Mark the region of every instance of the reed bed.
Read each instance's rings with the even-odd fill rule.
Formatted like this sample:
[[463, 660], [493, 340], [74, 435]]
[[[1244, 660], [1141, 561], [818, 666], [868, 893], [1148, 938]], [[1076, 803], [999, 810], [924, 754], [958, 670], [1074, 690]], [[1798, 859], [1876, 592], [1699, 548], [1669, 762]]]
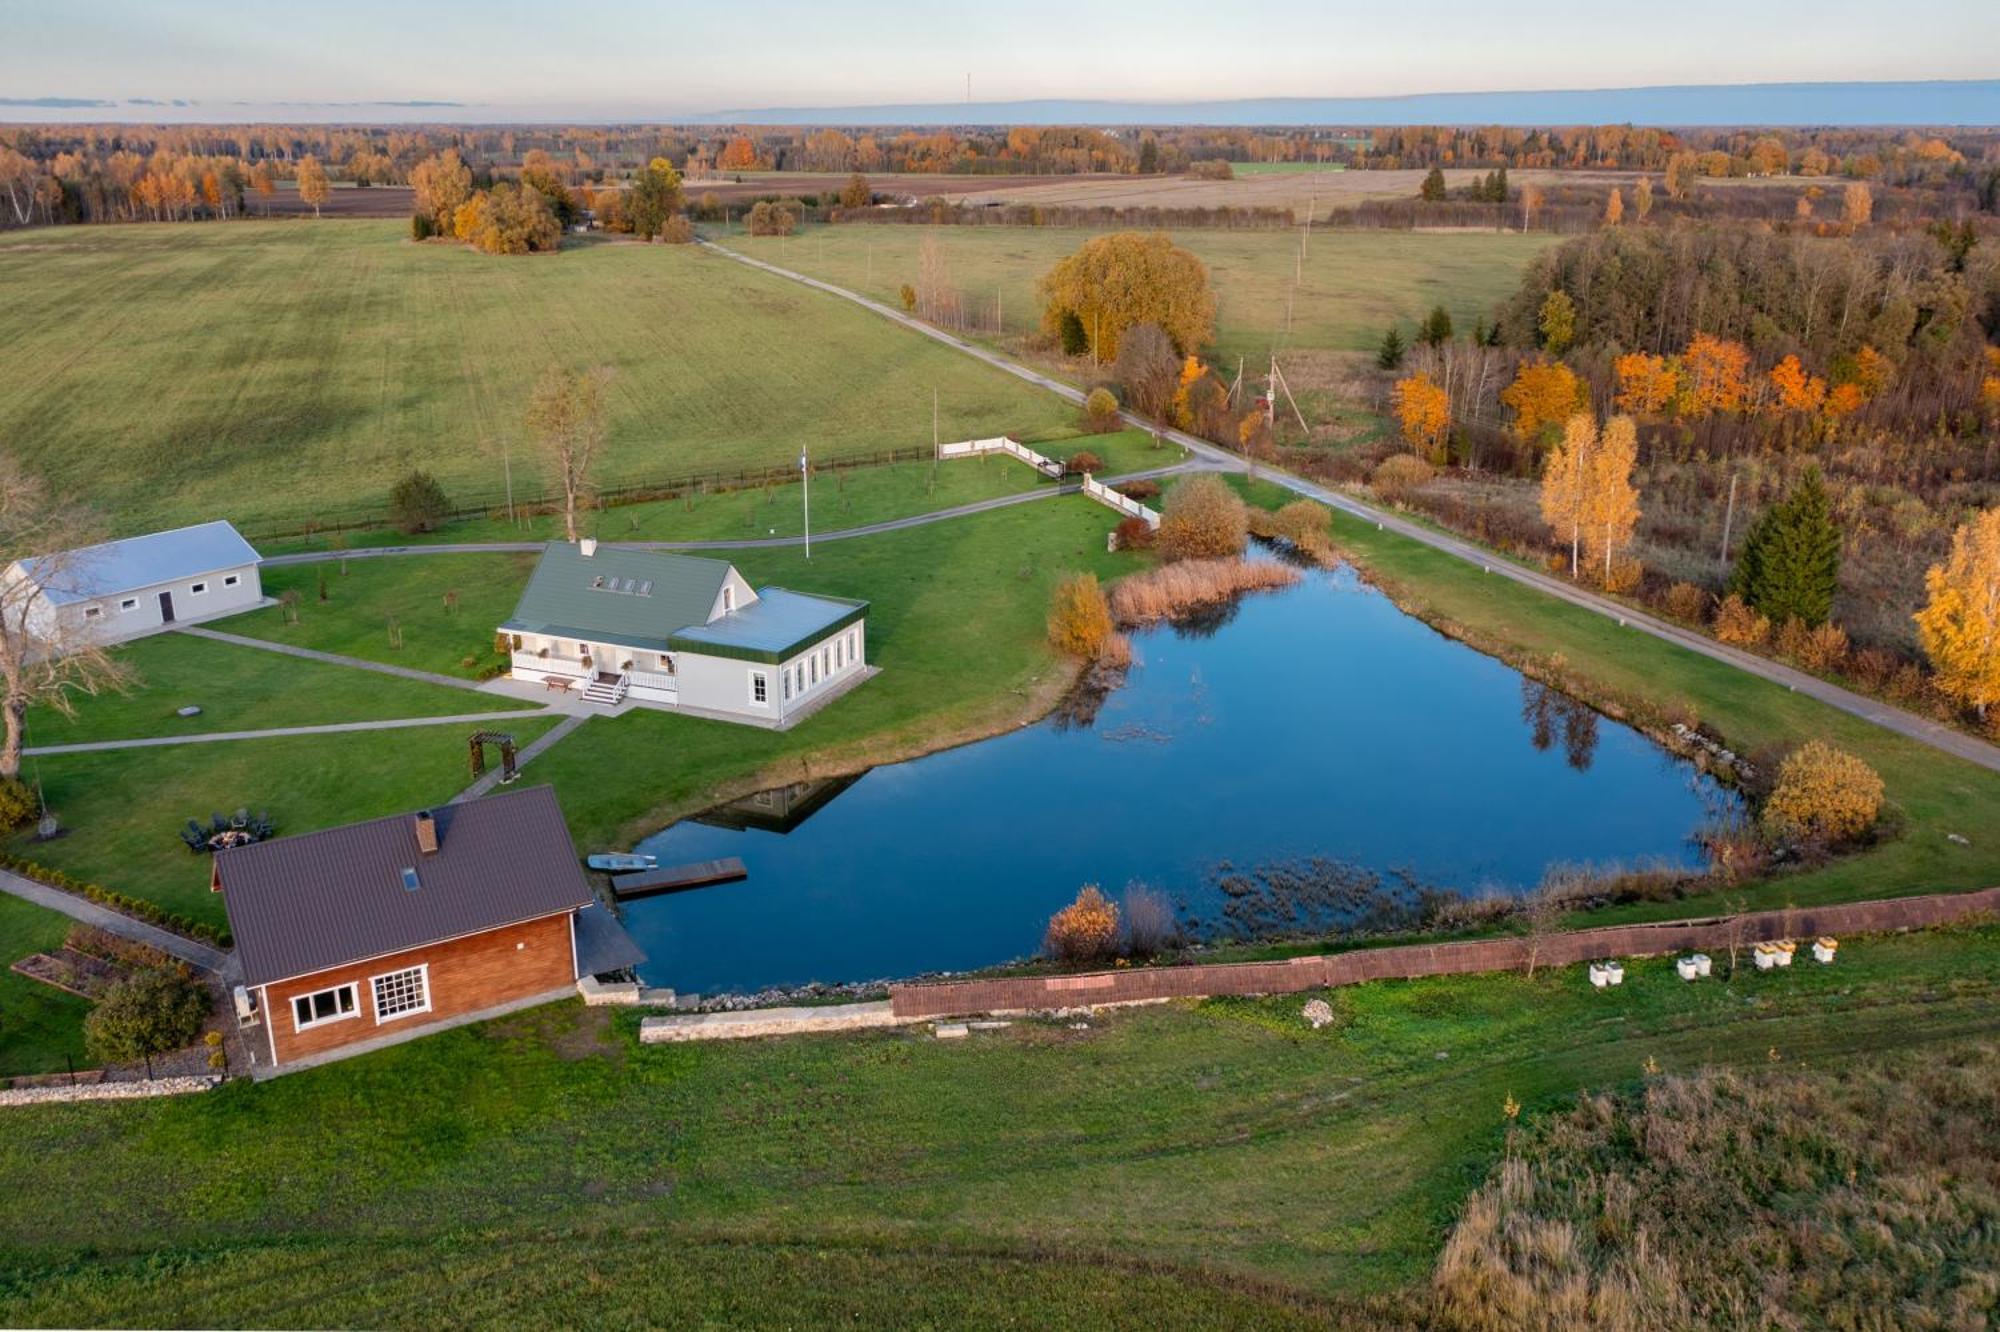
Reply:
[[1184, 560], [1123, 579], [1112, 588], [1110, 599], [1114, 620], [1128, 628], [1173, 618], [1200, 607], [1224, 601], [1245, 592], [1281, 588], [1297, 582], [1299, 571], [1287, 565], [1231, 559]]

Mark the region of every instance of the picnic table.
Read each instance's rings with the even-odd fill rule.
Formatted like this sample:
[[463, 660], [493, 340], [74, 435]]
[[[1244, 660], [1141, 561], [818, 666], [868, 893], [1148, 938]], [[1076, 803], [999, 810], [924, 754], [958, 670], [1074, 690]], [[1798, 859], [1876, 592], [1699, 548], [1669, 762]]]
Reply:
[[546, 676], [544, 682], [547, 689], [558, 692], [567, 693], [573, 690], [575, 681], [567, 677], [557, 676]]

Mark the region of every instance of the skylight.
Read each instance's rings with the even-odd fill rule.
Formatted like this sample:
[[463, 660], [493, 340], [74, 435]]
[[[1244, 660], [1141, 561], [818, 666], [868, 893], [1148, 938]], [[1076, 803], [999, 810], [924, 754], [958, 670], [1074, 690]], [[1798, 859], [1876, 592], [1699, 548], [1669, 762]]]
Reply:
[[414, 867], [404, 867], [401, 871], [402, 886], [407, 891], [415, 891], [419, 889], [420, 883], [417, 871]]

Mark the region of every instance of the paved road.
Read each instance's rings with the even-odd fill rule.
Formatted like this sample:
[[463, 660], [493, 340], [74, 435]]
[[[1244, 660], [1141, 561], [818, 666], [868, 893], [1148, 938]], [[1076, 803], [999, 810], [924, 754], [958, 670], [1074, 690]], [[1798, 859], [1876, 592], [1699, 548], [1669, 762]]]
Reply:
[[202, 969], [221, 974], [229, 957], [221, 950], [189, 939], [86, 899], [45, 885], [8, 871], [0, 870], [0, 891], [14, 896], [125, 938], [151, 946]]
[[[1292, 491], [1473, 564], [1490, 572], [1613, 619], [1625, 626], [1730, 665], [1988, 769], [2000, 772], [2000, 748], [1956, 729], [1843, 688], [1787, 665], [1726, 645], [1704, 635], [1621, 604], [1561, 578], [1513, 562], [1471, 542], [1432, 529], [1339, 492], [1274, 469], [1260, 474]], [[851, 290], [703, 241], [706, 248], [751, 267], [846, 300], [1011, 375], [1081, 405], [1084, 392]], [[1123, 417], [1134, 426], [1154, 430], [1219, 468], [1243, 470], [1241, 457], [1177, 429], [1161, 427], [1128, 411]]]
[[[815, 544], [884, 534], [1062, 495], [1081, 494], [1081, 486], [1061, 484], [855, 527], [813, 534]], [[267, 567], [326, 562], [330, 560], [429, 554], [532, 553], [545, 549], [545, 541], [422, 544], [348, 549], [343, 551], [310, 552], [265, 557], [260, 562]], [[803, 536], [688, 541], [628, 541], [606, 540], [601, 544], [611, 548], [682, 551], [722, 551], [802, 546]], [[1151, 479], [1216, 465], [1206, 458], [1200, 462], [1185, 461], [1168, 466], [1100, 478], [1103, 484], [1114, 486], [1138, 479]], [[235, 636], [209, 632], [214, 636], [237, 642]], [[191, 627], [183, 632], [205, 632]]]
[[56, 755], [208, 743], [229, 742], [285, 737], [416, 728], [440, 725], [503, 722], [542, 716], [552, 709], [539, 710], [517, 710], [324, 724], [87, 742], [25, 748], [24, 755]]

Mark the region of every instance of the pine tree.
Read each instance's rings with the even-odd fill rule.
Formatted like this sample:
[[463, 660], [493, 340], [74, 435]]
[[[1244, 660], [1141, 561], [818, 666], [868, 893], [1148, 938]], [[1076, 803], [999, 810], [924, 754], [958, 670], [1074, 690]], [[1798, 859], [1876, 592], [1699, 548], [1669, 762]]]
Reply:
[[1376, 358], [1379, 367], [1385, 370], [1395, 370], [1401, 366], [1406, 350], [1406, 345], [1397, 327], [1392, 325], [1387, 331], [1379, 347]]
[[1444, 306], [1437, 304], [1426, 318], [1420, 328], [1419, 340], [1427, 346], [1438, 347], [1451, 339], [1453, 331], [1451, 316]]
[[1491, 202], [1506, 203], [1509, 196], [1506, 167], [1502, 164], [1494, 174], [1492, 187]]
[[1447, 188], [1442, 169], [1434, 166], [1425, 177], [1420, 188], [1420, 198], [1432, 202], [1442, 202], [1446, 197]]
[[1808, 471], [1790, 495], [1762, 515], [1747, 537], [1728, 589], [1777, 624], [1796, 618], [1812, 628], [1827, 622], [1837, 586], [1840, 555], [1840, 534], [1831, 517], [1830, 504], [1817, 468]]

